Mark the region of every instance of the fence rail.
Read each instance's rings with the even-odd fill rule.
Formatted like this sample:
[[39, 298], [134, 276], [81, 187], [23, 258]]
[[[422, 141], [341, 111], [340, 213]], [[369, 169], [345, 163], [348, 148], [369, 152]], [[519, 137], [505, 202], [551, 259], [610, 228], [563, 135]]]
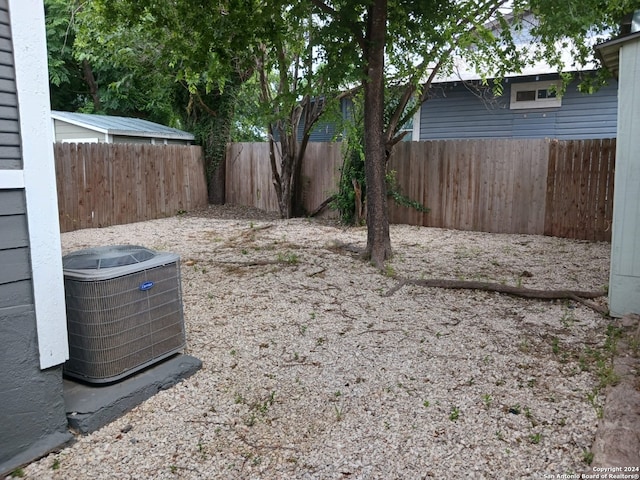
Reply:
[[207, 195], [201, 147], [183, 145], [56, 143], [54, 148], [58, 195], [60, 228], [62, 232], [80, 229], [130, 223], [175, 215], [179, 212], [207, 206]]
[[[513, 139], [418, 141], [397, 144], [390, 160], [390, 168], [396, 171], [396, 179], [403, 194], [422, 203], [431, 210], [424, 213], [390, 203], [390, 222], [436, 227], [504, 233], [542, 234], [588, 240], [611, 240], [615, 139], [583, 140]], [[272, 185], [267, 143], [230, 144], [227, 151], [227, 203], [258, 207], [270, 211], [279, 210]], [[305, 208], [310, 212], [336, 189], [342, 161], [339, 144], [311, 143], [303, 165], [305, 184]]]

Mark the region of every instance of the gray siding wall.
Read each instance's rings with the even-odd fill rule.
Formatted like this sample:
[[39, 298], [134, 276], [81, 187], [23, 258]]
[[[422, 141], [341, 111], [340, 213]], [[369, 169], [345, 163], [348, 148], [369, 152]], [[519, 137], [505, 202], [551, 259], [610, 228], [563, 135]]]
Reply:
[[[342, 133], [338, 130], [340, 127], [339, 123], [334, 120], [327, 117], [329, 119], [323, 120], [321, 119], [313, 128], [310, 135], [310, 142], [325, 142], [342, 141]], [[352, 106], [350, 99], [341, 99], [340, 104], [340, 114], [343, 119], [349, 118], [351, 115]], [[302, 138], [304, 127], [304, 123], [300, 122], [298, 129], [298, 139], [301, 140]]]
[[0, 266], [0, 310], [17, 306], [28, 306], [33, 305], [29, 251], [29, 243], [25, 203], [23, 190], [0, 190]]
[[30, 461], [68, 440], [67, 425], [64, 405], [61, 367], [40, 371], [35, 312], [31, 279], [28, 231], [26, 217], [24, 190], [0, 190], [0, 282], [0, 336], [2, 343], [0, 350], [0, 401], [2, 405], [2, 421], [0, 425], [0, 477], [22, 464]]
[[22, 162], [20, 148], [19, 125], [14, 67], [8, 9], [6, 0], [1, 0], [0, 5], [0, 143], [3, 147], [0, 151], [0, 169], [22, 169]]
[[[314, 127], [310, 135], [310, 142], [330, 142], [336, 140], [336, 132], [337, 134], [336, 124], [332, 122], [323, 122], [321, 121]], [[303, 127], [302, 124], [299, 128], [299, 137], [302, 138], [302, 131]]]
[[[0, 427], [0, 478], [15, 468], [40, 456], [69, 439], [62, 390], [62, 367], [55, 367], [42, 372], [40, 369], [30, 256], [28, 223], [24, 189], [0, 189], [0, 337], [2, 344], [0, 351], [0, 404], [2, 409]], [[18, 108], [10, 25], [7, 0], [0, 0], [0, 171], [22, 169], [23, 165], [20, 144]]]
[[[513, 83], [535, 81], [535, 78], [519, 78], [506, 84], [503, 97], [482, 99], [460, 82], [456, 84], [441, 84], [432, 88], [432, 97], [421, 107], [420, 140], [479, 138], [547, 138], [570, 139], [611, 138], [616, 137], [617, 85], [615, 81], [591, 95], [578, 93], [576, 82], [569, 85], [562, 99], [562, 106], [557, 108], [511, 110], [509, 106], [510, 96], [510, 88]], [[543, 77], [539, 80], [551, 79], [554, 77]]]
[[67, 123], [56, 119], [54, 123], [55, 138], [56, 142], [60, 142], [64, 140], [73, 139], [93, 139], [97, 138], [99, 142], [105, 142], [105, 134], [79, 126]]

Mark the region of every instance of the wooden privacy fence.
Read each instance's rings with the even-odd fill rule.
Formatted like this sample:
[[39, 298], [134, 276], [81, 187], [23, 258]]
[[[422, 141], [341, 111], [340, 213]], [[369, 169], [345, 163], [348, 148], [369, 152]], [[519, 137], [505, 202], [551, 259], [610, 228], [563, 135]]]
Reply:
[[613, 198], [616, 139], [603, 140], [565, 141], [554, 141], [550, 143], [546, 198], [545, 227], [544, 234], [554, 236], [592, 240], [611, 240], [611, 229], [613, 218]]
[[[445, 228], [503, 233], [540, 234], [590, 240], [610, 240], [612, 218], [615, 139], [584, 140], [512, 139], [491, 139], [487, 140], [451, 140], [420, 142], [402, 142], [395, 146], [389, 167], [396, 171], [396, 179], [403, 194], [427, 206], [431, 210], [426, 214], [389, 202], [390, 222]], [[278, 211], [272, 184], [267, 143], [230, 144], [227, 153], [227, 202], [258, 207], [270, 211]], [[311, 212], [337, 188], [341, 159], [340, 144], [311, 143], [303, 168], [306, 184], [305, 208]]]
[[398, 144], [390, 161], [390, 168], [397, 172], [396, 176], [401, 193], [431, 209], [425, 214], [390, 204], [390, 218], [393, 223], [401, 223], [466, 230], [513, 233], [542, 233], [544, 221], [544, 196], [546, 188], [545, 180], [547, 172], [545, 142], [537, 140], [485, 140], [481, 141], [435, 141]]
[[78, 144], [56, 143], [54, 147], [59, 209], [60, 228], [62, 232], [85, 228], [109, 226], [171, 216], [181, 211], [187, 211], [207, 206], [207, 195], [201, 147], [195, 146], [173, 145], [82, 143]]
[[[272, 179], [272, 174], [269, 159], [269, 145], [267, 141], [260, 143], [233, 143], [228, 145], [226, 153], [226, 203], [239, 205], [252, 206], [268, 211], [279, 211], [277, 199]], [[327, 197], [336, 192], [342, 163], [341, 145], [336, 143], [312, 142], [308, 144], [301, 174], [303, 183], [303, 206], [307, 212], [313, 212]]]
[[516, 233], [539, 234], [589, 240], [611, 240], [615, 139], [584, 140], [510, 139], [487, 140], [436, 141], [403, 143], [396, 145], [389, 167], [396, 170], [398, 182], [404, 194], [430, 208], [426, 214], [390, 204], [390, 222], [499, 233]]

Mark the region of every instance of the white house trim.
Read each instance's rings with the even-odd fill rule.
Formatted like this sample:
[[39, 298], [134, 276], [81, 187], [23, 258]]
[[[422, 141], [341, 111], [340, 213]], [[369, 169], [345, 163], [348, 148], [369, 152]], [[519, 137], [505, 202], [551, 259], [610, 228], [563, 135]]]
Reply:
[[413, 116], [412, 138], [413, 141], [419, 141], [420, 139], [420, 129], [421, 111], [421, 107], [420, 107]]
[[[61, 364], [69, 358], [64, 291], [54, 156], [52, 143], [42, 139], [53, 138], [48, 80], [47, 54], [44, 21], [44, 6], [42, 0], [9, 0], [9, 11], [11, 20], [18, 102], [20, 114], [20, 126], [23, 162], [23, 185], [25, 190], [30, 246], [31, 263], [40, 364], [42, 369]], [[19, 183], [19, 173], [7, 177], [9, 182]]]
[[637, 151], [638, 132], [640, 128], [640, 95], [637, 82], [640, 77], [640, 37], [630, 35], [619, 45], [619, 83], [618, 134], [616, 148], [615, 177], [615, 187], [613, 195], [613, 214], [609, 292], [609, 307], [611, 316], [621, 316], [631, 313], [640, 313], [640, 249], [638, 236], [640, 232], [640, 206], [637, 201], [640, 191], [640, 162]]
[[90, 138], [76, 138], [78, 139], [73, 138], [65, 139], [61, 140], [61, 143], [99, 143], [99, 139], [97, 137], [94, 137]]
[[0, 189], [22, 189], [25, 187], [24, 176], [24, 170], [2, 170], [0, 173]]
[[[560, 92], [561, 86], [561, 80], [550, 80], [546, 81], [542, 81], [515, 83], [511, 83], [510, 102], [510, 109], [525, 109], [561, 107], [562, 103], [561, 95], [555, 93]], [[529, 100], [518, 100], [518, 94], [525, 92], [530, 93], [534, 96]], [[553, 94], [551, 97], [550, 93], [553, 89]], [[544, 96], [540, 95], [544, 92]]]

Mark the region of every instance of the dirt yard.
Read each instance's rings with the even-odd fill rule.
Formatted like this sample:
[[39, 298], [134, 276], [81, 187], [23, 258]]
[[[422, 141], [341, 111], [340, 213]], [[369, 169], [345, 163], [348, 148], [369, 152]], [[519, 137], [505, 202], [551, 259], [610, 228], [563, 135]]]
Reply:
[[[26, 479], [421, 479], [489, 479], [560, 478], [558, 474], [591, 473], [592, 449], [607, 387], [614, 380], [610, 357], [619, 330], [609, 326], [610, 320], [584, 305], [571, 300], [542, 301], [474, 290], [447, 290], [408, 284], [393, 292], [400, 279], [439, 278], [480, 281], [542, 289], [603, 290], [608, 282], [610, 245], [538, 236], [486, 234], [397, 225], [390, 228], [395, 255], [383, 274], [358, 257], [366, 242], [366, 228], [344, 228], [331, 222], [297, 219], [284, 221], [255, 210], [213, 206], [206, 211], [161, 220], [62, 234], [63, 253], [98, 245], [135, 244], [180, 254], [188, 353], [202, 360], [203, 370], [176, 386], [161, 392], [111, 424], [24, 468]], [[606, 297], [594, 301], [605, 307]]]

